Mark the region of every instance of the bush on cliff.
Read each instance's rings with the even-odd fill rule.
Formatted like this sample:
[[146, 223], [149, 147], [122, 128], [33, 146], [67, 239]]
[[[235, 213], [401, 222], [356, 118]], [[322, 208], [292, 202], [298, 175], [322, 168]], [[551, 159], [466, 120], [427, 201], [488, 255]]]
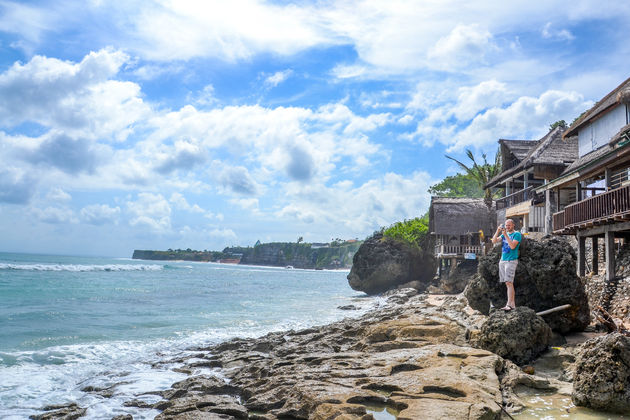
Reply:
[[395, 223], [389, 227], [383, 230], [383, 235], [388, 238], [400, 241], [406, 243], [411, 246], [421, 249], [427, 245], [426, 243], [429, 239], [428, 230], [428, 213], [421, 218], [416, 218]]

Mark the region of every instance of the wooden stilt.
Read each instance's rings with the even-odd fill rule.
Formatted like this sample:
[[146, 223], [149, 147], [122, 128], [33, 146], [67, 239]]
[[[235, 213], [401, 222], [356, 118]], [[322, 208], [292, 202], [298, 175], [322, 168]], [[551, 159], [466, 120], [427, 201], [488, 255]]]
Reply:
[[578, 251], [577, 255], [578, 259], [577, 263], [578, 267], [578, 274], [581, 278], [585, 275], [585, 241], [586, 237], [578, 236]]
[[598, 237], [593, 235], [592, 240], [592, 270], [593, 274], [598, 274], [599, 257], [598, 252]]
[[615, 277], [615, 256], [614, 237], [614, 233], [606, 229], [605, 236], [605, 248], [606, 270], [606, 281], [612, 281]]

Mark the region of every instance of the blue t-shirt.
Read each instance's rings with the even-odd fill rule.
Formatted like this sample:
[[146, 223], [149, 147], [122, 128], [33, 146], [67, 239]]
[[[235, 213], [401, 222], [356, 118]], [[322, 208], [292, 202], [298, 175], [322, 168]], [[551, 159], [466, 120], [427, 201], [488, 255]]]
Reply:
[[522, 234], [517, 231], [512, 233], [508, 233], [509, 237], [513, 240], [519, 241], [515, 249], [511, 249], [507, 240], [502, 233], [501, 235], [502, 241], [502, 260], [507, 261], [518, 260], [518, 251], [522, 238]]

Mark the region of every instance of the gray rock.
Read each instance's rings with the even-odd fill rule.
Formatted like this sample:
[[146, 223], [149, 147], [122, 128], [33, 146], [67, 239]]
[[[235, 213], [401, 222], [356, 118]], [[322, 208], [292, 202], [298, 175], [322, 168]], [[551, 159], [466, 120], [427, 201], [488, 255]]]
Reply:
[[[533, 309], [537, 312], [566, 304], [572, 305], [571, 309], [557, 312], [544, 316], [545, 321], [553, 330], [564, 334], [571, 331], [583, 331], [590, 321], [589, 305], [583, 284], [576, 273], [576, 257], [574, 248], [562, 238], [548, 236], [539, 241], [524, 239], [521, 245], [519, 260], [515, 278], [516, 302], [517, 306], [526, 306]], [[506, 303], [506, 287], [499, 282], [498, 268], [501, 252], [500, 246], [496, 246], [490, 254], [479, 259], [478, 272], [471, 280], [464, 292], [471, 307], [485, 314], [489, 314], [490, 302], [498, 307]]]
[[434, 258], [431, 250], [424, 251], [417, 247], [413, 247], [403, 242], [384, 237], [380, 232], [365, 240], [354, 256], [352, 269], [348, 277], [350, 286], [355, 290], [362, 291], [368, 294], [378, 294], [409, 282], [418, 281], [420, 290], [424, 290], [432, 282], [436, 267]]
[[510, 360], [517, 364], [521, 365], [530, 361], [547, 349], [551, 336], [551, 330], [544, 320], [531, 309], [524, 307], [519, 307], [510, 311], [494, 310], [483, 324], [478, 334], [471, 340], [475, 346], [492, 352]]
[[35, 420], [72, 420], [77, 419], [85, 415], [88, 409], [79, 407], [76, 403], [69, 403], [71, 404], [59, 405], [53, 405], [47, 406], [42, 409], [45, 413], [37, 415], [33, 415], [29, 416], [30, 419]]
[[478, 260], [465, 260], [461, 262], [448, 274], [444, 273], [441, 278], [439, 284], [440, 289], [445, 293], [452, 294], [457, 294], [462, 292], [472, 277], [477, 273], [478, 265]]
[[618, 333], [612, 333], [607, 335], [591, 339], [583, 344], [577, 356], [575, 368], [572, 399], [576, 405], [590, 407], [596, 409], [621, 413], [630, 413], [630, 338]]

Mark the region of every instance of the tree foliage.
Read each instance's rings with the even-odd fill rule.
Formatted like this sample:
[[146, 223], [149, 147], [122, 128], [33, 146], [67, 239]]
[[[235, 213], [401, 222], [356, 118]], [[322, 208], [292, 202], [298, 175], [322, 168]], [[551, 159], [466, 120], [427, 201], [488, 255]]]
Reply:
[[[478, 164], [471, 150], [466, 149], [466, 154], [473, 165], [467, 165], [456, 159], [450, 156], [444, 155], [449, 159], [455, 161], [464, 171], [467, 176], [469, 176], [475, 180], [481, 189], [496, 175], [501, 171], [501, 157], [499, 151], [495, 154], [495, 158], [493, 163], [488, 163], [486, 154], [482, 154], [483, 164]], [[491, 189], [484, 189], [484, 200], [486, 205], [491, 209], [493, 200]]]
[[472, 177], [466, 174], [459, 173], [452, 176], [448, 176], [438, 183], [431, 186], [428, 191], [431, 195], [442, 197], [463, 197], [480, 198], [484, 197], [484, 192], [477, 181]]
[[567, 124], [565, 120], [559, 120], [551, 124], [550, 125], [550, 130], [552, 130], [557, 127], [559, 126], [563, 128], [567, 128]]

